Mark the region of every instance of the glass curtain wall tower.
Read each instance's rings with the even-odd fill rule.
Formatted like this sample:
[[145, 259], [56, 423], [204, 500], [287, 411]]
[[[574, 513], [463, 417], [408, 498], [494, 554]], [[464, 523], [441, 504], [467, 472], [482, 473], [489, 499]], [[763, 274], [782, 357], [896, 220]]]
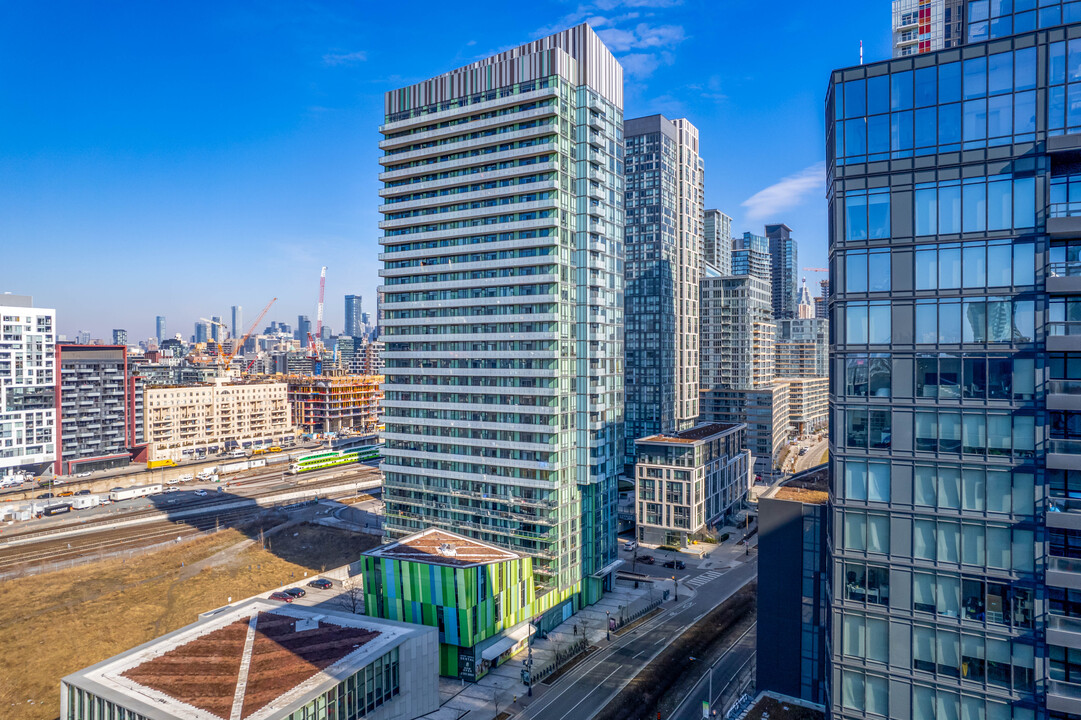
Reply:
[[[1081, 121], [1071, 97], [1081, 84], [1081, 25], [1070, 25], [834, 72], [826, 98], [831, 280], [831, 633], [831, 708], [835, 717], [1074, 719], [1081, 714], [1081, 486], [1081, 344], [1081, 215], [1073, 182], [1081, 176]], [[1063, 17], [1065, 6], [1041, 2]]]
[[702, 261], [704, 209], [703, 162], [698, 154], [698, 130], [685, 119], [670, 120], [659, 114], [626, 121], [626, 332], [627, 374], [625, 463], [630, 469], [635, 461], [635, 439], [689, 428], [698, 416], [699, 332], [698, 287]]
[[583, 24], [386, 95], [382, 136], [382, 235], [381, 338], [386, 344], [384, 490], [387, 535], [397, 538], [434, 525], [532, 556], [539, 582], [537, 611], [597, 599], [609, 580], [616, 553], [616, 482], [623, 464], [623, 132], [621, 67], [593, 31]]

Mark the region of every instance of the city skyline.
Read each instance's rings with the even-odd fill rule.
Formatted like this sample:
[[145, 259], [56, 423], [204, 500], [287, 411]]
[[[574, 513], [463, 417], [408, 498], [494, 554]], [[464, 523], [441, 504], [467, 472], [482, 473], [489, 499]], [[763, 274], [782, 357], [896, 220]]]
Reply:
[[[449, 8], [431, 7], [431, 21], [414, 28], [409, 55], [377, 33], [395, 11], [377, 8], [352, 15], [316, 5], [304, 13], [273, 5], [256, 18], [231, 9], [208, 18], [196, 10], [180, 17], [160, 8], [127, 8], [106, 18], [73, 5], [54, 22], [50, 43], [20, 29], [45, 22], [37, 8], [21, 8], [1, 32], [0, 59], [33, 69], [14, 79], [0, 105], [12, 119], [11, 140], [0, 153], [0, 181], [13, 190], [0, 201], [0, 237], [11, 238], [0, 274], [0, 291], [34, 295], [41, 306], [57, 308], [57, 332], [72, 339], [80, 329], [104, 339], [113, 327], [125, 327], [133, 341], [154, 336], [154, 315], [165, 315], [174, 329], [189, 328], [199, 317], [226, 316], [232, 304], [258, 308], [279, 297], [268, 318], [315, 317], [319, 268], [328, 265], [327, 299], [355, 293], [374, 298], [378, 266], [375, 155], [363, 129], [379, 124], [382, 92], [485, 56], [509, 43], [589, 21], [627, 69], [627, 117], [656, 113], [687, 118], [700, 129], [707, 170], [706, 206], [733, 216], [733, 233], [760, 232], [767, 222], [785, 222], [798, 234], [806, 266], [824, 266], [826, 224], [822, 203], [821, 76], [856, 60], [861, 37], [868, 59], [885, 59], [890, 53], [889, 6], [867, 8], [856, 2], [828, 27], [828, 42], [804, 32], [811, 10], [789, 2], [790, 21], [776, 26], [764, 9], [737, 5], [723, 16], [702, 12], [702, 2], [634, 1], [573, 5], [541, 2], [517, 13], [482, 13], [468, 21]], [[123, 253], [135, 266], [149, 242], [169, 259], [104, 286], [93, 281], [105, 257]], [[771, 22], [784, 52], [760, 57], [752, 69], [740, 60], [756, 51], [753, 37], [723, 29]], [[32, 261], [33, 248], [44, 245], [62, 250], [47, 267]], [[344, 328], [341, 301], [327, 304], [326, 324]], [[762, 99], [764, 84], [778, 87], [777, 95]], [[264, 29], [267, 37], [246, 36], [246, 27]], [[191, 46], [206, 47], [205, 57], [189, 57]]]

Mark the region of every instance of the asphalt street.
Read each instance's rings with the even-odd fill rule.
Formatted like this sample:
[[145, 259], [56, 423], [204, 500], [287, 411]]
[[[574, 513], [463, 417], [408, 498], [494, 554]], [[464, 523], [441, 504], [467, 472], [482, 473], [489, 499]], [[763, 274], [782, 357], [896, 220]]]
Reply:
[[[716, 717], [724, 717], [725, 708], [720, 704], [729, 681], [733, 680], [754, 656], [756, 639], [756, 624], [754, 624], [719, 658], [671, 715], [671, 720], [697, 720], [702, 718], [703, 702], [709, 699], [710, 709], [716, 711]], [[728, 697], [723, 699], [729, 704], [733, 703], [733, 699], [730, 692]], [[709, 681], [709, 674], [713, 676], [711, 685]]]
[[602, 647], [522, 711], [521, 717], [537, 720], [588, 720], [602, 708], [644, 667], [676, 637], [711, 610], [757, 576], [757, 559], [753, 558], [745, 563], [738, 563], [732, 569], [696, 585], [694, 597], [688, 600], [682, 587], [680, 600], [666, 603], [667, 611], [653, 618], [622, 636], [613, 636], [609, 644], [602, 643]]

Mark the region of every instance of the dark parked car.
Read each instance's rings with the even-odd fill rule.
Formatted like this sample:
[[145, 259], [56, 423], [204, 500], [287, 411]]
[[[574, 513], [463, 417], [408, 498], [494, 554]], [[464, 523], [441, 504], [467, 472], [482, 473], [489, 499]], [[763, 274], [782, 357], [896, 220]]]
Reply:
[[309, 587], [320, 589], [330, 589], [334, 584], [329, 580], [324, 578], [320, 578], [310, 581], [308, 584]]
[[306, 596], [306, 591], [301, 588], [296, 587], [292, 588], [287, 588], [283, 591], [294, 598], [300, 598]]
[[47, 499], [55, 497], [56, 496], [52, 493], [44, 493], [36, 496], [36, 499]]
[[91, 493], [92, 492], [88, 489], [83, 489], [73, 493], [77, 496], [90, 495]]
[[277, 600], [282, 601], [289, 603], [293, 602], [294, 598], [290, 595], [284, 592], [278, 591], [272, 593], [269, 597], [269, 599]]
[[685, 569], [686, 567], [684, 562], [680, 560], [669, 560], [663, 563], [663, 567], [667, 568], [680, 569]]
[[637, 561], [646, 564], [651, 565], [655, 563], [655, 557], [649, 555], [638, 556]]

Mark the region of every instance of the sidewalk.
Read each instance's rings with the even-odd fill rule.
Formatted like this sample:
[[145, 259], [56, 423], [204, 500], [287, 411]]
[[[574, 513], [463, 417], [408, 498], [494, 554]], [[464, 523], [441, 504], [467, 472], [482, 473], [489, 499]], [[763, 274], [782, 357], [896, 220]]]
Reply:
[[[436, 711], [422, 717], [428, 720], [493, 720], [498, 714], [507, 713], [514, 716], [545, 693], [548, 688], [542, 681], [534, 684], [532, 698], [528, 697], [528, 688], [521, 680], [521, 672], [528, 657], [528, 650], [523, 650], [507, 662], [493, 669], [476, 683], [440, 677], [439, 686], [441, 707]], [[534, 637], [533, 656], [534, 668], [544, 667], [554, 659], [557, 649], [567, 647], [584, 633], [593, 647], [603, 646], [606, 642], [606, 620], [640, 607], [649, 600], [651, 583], [641, 583], [639, 588], [635, 589], [632, 582], [616, 580], [614, 589], [595, 604], [585, 608], [551, 631], [546, 638]], [[680, 596], [690, 598], [695, 594], [688, 588], [680, 587]]]

